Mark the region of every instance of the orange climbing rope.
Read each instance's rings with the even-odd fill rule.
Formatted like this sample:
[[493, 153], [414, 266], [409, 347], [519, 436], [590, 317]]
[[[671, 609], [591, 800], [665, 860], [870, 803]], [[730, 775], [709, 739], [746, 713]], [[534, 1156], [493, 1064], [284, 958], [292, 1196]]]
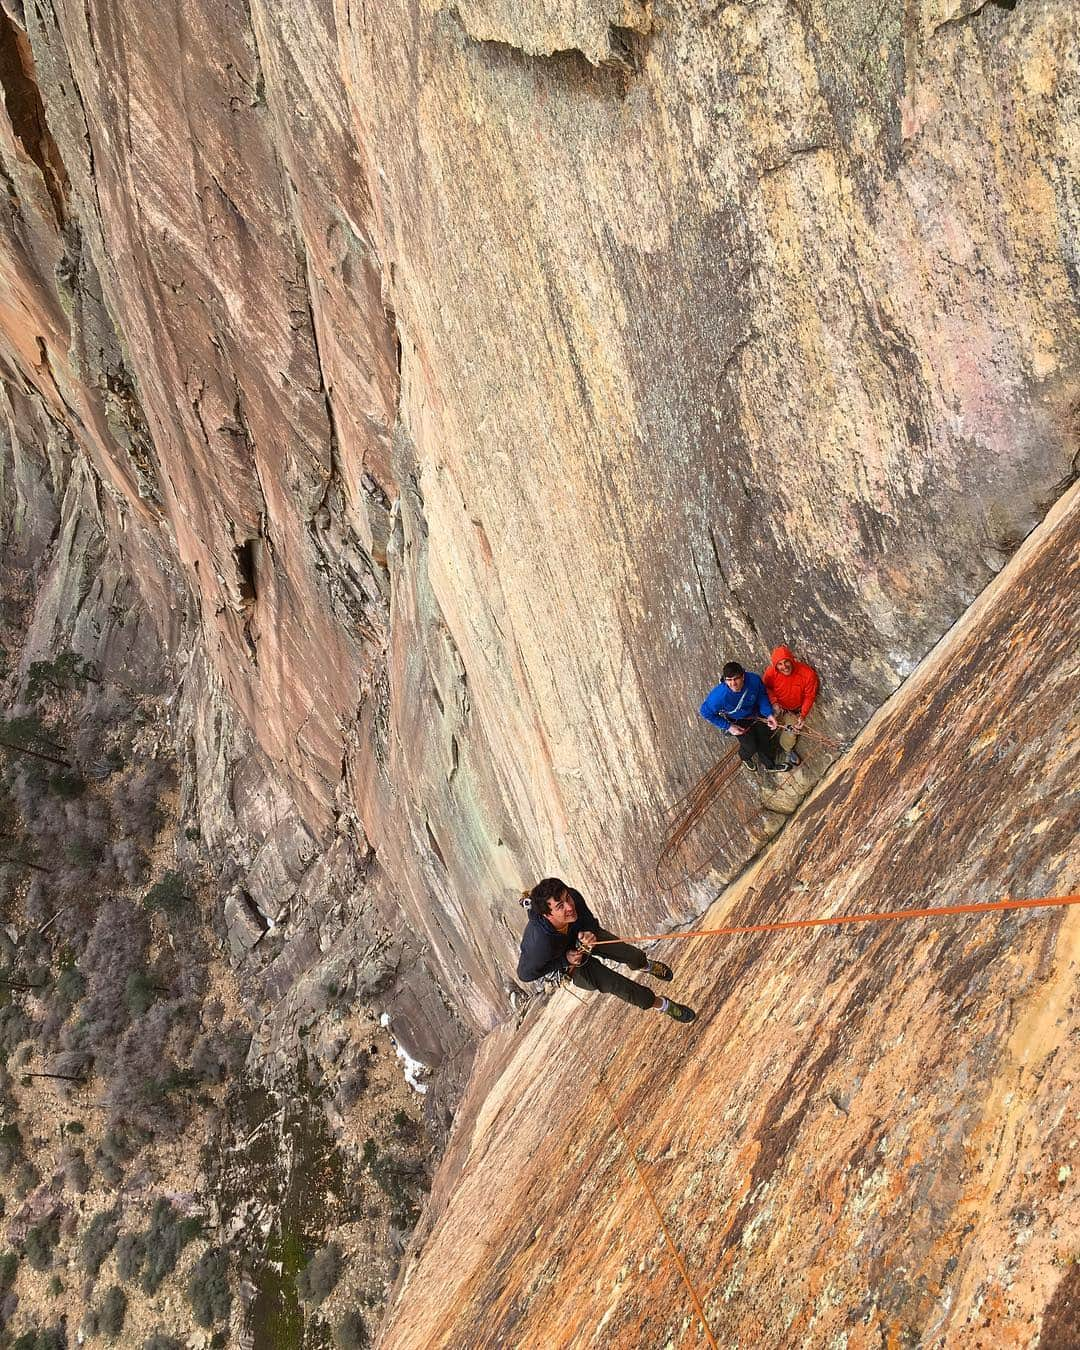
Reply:
[[776, 921], [756, 924], [723, 926], [719, 928], [681, 931], [658, 934], [623, 936], [593, 942], [593, 948], [615, 942], [631, 943], [710, 936], [725, 936], [857, 923], [883, 922], [1046, 907], [1064, 906], [1080, 904], [1080, 893], [1066, 896], [1013, 899], [892, 911], [856, 913], [825, 917]]
[[[607, 1083], [594, 1063], [590, 1054], [585, 1051], [571, 1030], [567, 1028], [568, 1035], [584, 1061], [588, 1063], [604, 1096], [625, 1148], [632, 1162], [639, 1181], [654, 1212], [672, 1256], [712, 1350], [719, 1350], [718, 1344], [705, 1314], [701, 1300], [691, 1279], [684, 1259], [667, 1225], [646, 1173], [638, 1159]], [[567, 985], [567, 989], [580, 1002], [585, 1002]]]

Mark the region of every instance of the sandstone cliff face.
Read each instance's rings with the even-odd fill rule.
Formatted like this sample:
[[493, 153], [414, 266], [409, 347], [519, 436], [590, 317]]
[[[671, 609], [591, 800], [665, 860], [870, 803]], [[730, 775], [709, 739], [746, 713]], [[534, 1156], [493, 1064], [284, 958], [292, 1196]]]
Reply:
[[[701, 1011], [689, 1028], [596, 996], [582, 1006], [564, 991], [519, 1030], [507, 1024], [486, 1041], [432, 1196], [432, 1228], [407, 1274], [379, 1344], [389, 1347], [696, 1347], [708, 1344], [595, 1078], [601, 1073], [722, 1346], [1075, 1346], [1077, 1141], [1080, 1058], [1080, 911], [1073, 908], [665, 943], [656, 952], [676, 967], [676, 992]], [[702, 926], [1075, 892], [1080, 869], [1075, 605], [1080, 547], [1080, 493], [1069, 501], [867, 730], [760, 865], [725, 892]], [[1054, 721], [1051, 743], [1035, 730]]]
[[[850, 734], [969, 603], [1074, 472], [1076, 399], [1076, 7], [1062, 0], [1007, 6], [928, 0], [917, 6], [655, 3], [591, 0], [533, 8], [494, 1], [216, 5], [13, 0], [0, 17], [0, 151], [9, 192], [0, 248], [0, 341], [10, 394], [88, 465], [127, 563], [146, 589], [173, 650], [186, 614], [196, 772], [225, 791], [231, 771], [212, 772], [224, 744], [288, 801], [315, 855], [348, 838], [380, 918], [417, 946], [417, 991], [401, 1008], [415, 1043], [432, 1059], [457, 1042], [451, 1016], [481, 1029], [501, 1017], [516, 939], [506, 897], [539, 873], [560, 870], [584, 882], [621, 924], [685, 917], [703, 901], [703, 887], [661, 901], [646, 885], [664, 808], [716, 753], [694, 710], [729, 653], [759, 661], [780, 637], [813, 653], [826, 679], [822, 726]], [[211, 834], [233, 803], [204, 794], [196, 804]], [[747, 856], [746, 835], [730, 832], [727, 871]]]
[[[970, 605], [1077, 472], [1078, 9], [1068, 0], [928, 0], [873, 8], [847, 0], [564, 0], [544, 5], [481, 0], [296, 1], [4, 0], [0, 16], [0, 357], [5, 541], [28, 566], [51, 559], [26, 655], [49, 649], [57, 632], [137, 687], [167, 666], [177, 689], [161, 732], [185, 759], [181, 814], [215, 856], [231, 951], [260, 1022], [255, 1060], [279, 1071], [330, 982], [386, 1008], [412, 1051], [461, 1074], [470, 1035], [505, 1018], [518, 934], [514, 892], [544, 872], [569, 875], [623, 931], [689, 918], [744, 864], [754, 844], [740, 823], [715, 816], [718, 874], [663, 897], [650, 882], [665, 809], [718, 753], [695, 708], [731, 654], [758, 665], [781, 638], [809, 654], [824, 674], [819, 727], [851, 737]], [[687, 1061], [648, 1080], [610, 1068], [710, 1305], [740, 1343], [911, 1337], [1030, 1341], [1070, 1252], [1073, 920], [1025, 920], [978, 927], [859, 932], [776, 950], [763, 941], [682, 957], [684, 987], [704, 1009]], [[761, 870], [723, 898], [725, 913], [778, 914], [794, 891], [836, 908], [865, 893], [904, 902], [1055, 888], [1072, 872], [1069, 762], [1057, 735], [1016, 736], [1002, 709], [1037, 698], [1019, 651], [1033, 643], [1047, 696], [1066, 698], [1075, 635], [1060, 578], [1077, 545], [1065, 514], [1012, 581], [889, 712]], [[658, 1249], [624, 1254], [643, 1221], [581, 1061], [551, 1065], [570, 1011], [557, 1008], [508, 1048], [505, 1024], [488, 1046], [437, 1194], [436, 1227], [386, 1332], [390, 1344], [549, 1343], [552, 1325], [584, 1344], [694, 1343], [699, 1332]], [[269, 918], [284, 936], [272, 963], [247, 954]], [[593, 1007], [576, 1027], [614, 1035], [620, 1011]], [[672, 1029], [651, 1022], [634, 1053], [658, 1055]]]

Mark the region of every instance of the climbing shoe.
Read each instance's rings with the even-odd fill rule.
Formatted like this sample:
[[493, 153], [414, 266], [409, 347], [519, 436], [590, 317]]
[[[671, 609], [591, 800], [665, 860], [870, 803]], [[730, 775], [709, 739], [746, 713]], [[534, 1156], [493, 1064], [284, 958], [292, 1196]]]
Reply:
[[696, 1012], [688, 1006], [680, 1004], [671, 1000], [667, 1000], [667, 1007], [663, 1010], [665, 1014], [678, 1022], [689, 1023], [696, 1019]]
[[673, 971], [669, 966], [662, 962], [653, 960], [649, 960], [643, 973], [664, 981], [669, 981], [673, 979]]
[[789, 772], [792, 767], [790, 763], [785, 762], [779, 764], [767, 765], [766, 770], [771, 773], [780, 774]]

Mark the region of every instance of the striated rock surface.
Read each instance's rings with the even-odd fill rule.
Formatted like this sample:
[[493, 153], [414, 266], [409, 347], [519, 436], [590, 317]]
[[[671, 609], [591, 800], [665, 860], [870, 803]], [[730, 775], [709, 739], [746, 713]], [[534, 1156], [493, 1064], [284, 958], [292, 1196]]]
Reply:
[[[651, 896], [650, 869], [663, 808], [703, 769], [716, 748], [694, 711], [729, 652], [763, 654], [781, 634], [814, 653], [826, 676], [825, 729], [852, 731], [959, 614], [1074, 471], [1076, 275], [1060, 223], [1074, 217], [1067, 166], [1076, 163], [1075, 92], [1062, 62], [1077, 35], [1075, 10], [1048, 5], [953, 16], [914, 9], [765, 5], [655, 6], [631, 77], [567, 54], [537, 58], [536, 19], [511, 6], [484, 6], [499, 41], [475, 41], [473, 9], [348, 11], [362, 139], [379, 150], [381, 255], [391, 265], [402, 352], [398, 534], [391, 542], [390, 782], [412, 809], [389, 822], [411, 841], [370, 830], [381, 858], [431, 844], [420, 924], [490, 998], [488, 944], [501, 919], [484, 908], [503, 886], [557, 869], [587, 883], [621, 919], [685, 916], [702, 895]], [[414, 112], [411, 135], [380, 91], [389, 84]], [[733, 831], [729, 859], [737, 863], [746, 842]]]
[[[444, 1128], [478, 1032], [491, 1029], [432, 1208], [434, 1227], [385, 1333], [389, 1344], [551, 1343], [692, 1344], [699, 1333], [672, 1274], [644, 1219], [582, 1058], [560, 1054], [569, 1019], [601, 1047], [627, 1023], [620, 1009], [555, 1007], [516, 1041], [509, 1036], [521, 887], [555, 870], [581, 885], [616, 929], [647, 931], [697, 915], [758, 847], [736, 812], [713, 815], [716, 874], [661, 896], [652, 880], [667, 809], [719, 753], [696, 708], [728, 656], [759, 666], [783, 639], [822, 670], [819, 730], [849, 740], [952, 628], [1075, 478], [1078, 463], [1080, 12], [1071, 0], [920, 0], [869, 7], [854, 0], [562, 0], [544, 5], [493, 0], [236, 0], [5, 0], [0, 16], [0, 514], [6, 562], [41, 581], [23, 662], [67, 643], [134, 689], [173, 687], [157, 736], [180, 756], [184, 849], [213, 861], [222, 925], [255, 1034], [252, 1064], [282, 1082], [332, 987], [387, 1013], [400, 1047], [443, 1071], [430, 1114]], [[1026, 918], [679, 950], [683, 986], [704, 1008], [684, 1064], [665, 1058], [673, 1029], [654, 1020], [606, 1066], [715, 1318], [740, 1343], [967, 1341], [1024, 1342], [1069, 1322], [1072, 1176], [1072, 917]], [[787, 914], [798, 895], [826, 907], [1049, 890], [1075, 876], [1072, 744], [1039, 718], [1049, 702], [1072, 710], [1076, 639], [1065, 576], [1077, 547], [1071, 507], [933, 656], [761, 865], [720, 900], [723, 914]]]
[[[431, 1230], [405, 1275], [379, 1344], [390, 1347], [697, 1346], [708, 1343], [610, 1114], [618, 1111], [720, 1344], [767, 1346], [1067, 1346], [1076, 1290], [1080, 909], [1057, 909], [665, 943], [657, 952], [676, 967], [675, 992], [700, 1010], [688, 1029], [596, 996], [582, 1004], [563, 991], [518, 1031], [508, 1024], [487, 1039], [431, 1196]], [[1080, 872], [1075, 605], [1080, 539], [1080, 495], [1076, 490], [865, 733], [762, 863], [722, 894], [703, 926], [1075, 892]]]
[[[717, 751], [694, 709], [729, 654], [760, 662], [780, 637], [812, 655], [824, 673], [823, 729], [849, 736], [961, 613], [1075, 472], [1077, 403], [1075, 6], [1063, 0], [1004, 5], [709, 4], [584, 0], [536, 8], [491, 0], [215, 5], [36, 0], [0, 15], [0, 155], [8, 188], [0, 235], [0, 348], [14, 417], [43, 424], [36, 444], [68, 444], [109, 499], [110, 531], [163, 628], [197, 654], [187, 695], [214, 732], [192, 736], [205, 781], [227, 782], [222, 743], [288, 802], [313, 857], [347, 834], [386, 922], [424, 952], [439, 1024], [405, 1029], [434, 1056], [502, 1016], [514, 958], [507, 897], [538, 874], [558, 869], [588, 884], [622, 923], [685, 919], [709, 894], [702, 886], [660, 900], [648, 884], [664, 811]], [[720, 826], [730, 876], [753, 848], [743, 828]], [[201, 795], [203, 832], [227, 831], [232, 804]], [[286, 869], [266, 884], [283, 905], [299, 876]]]

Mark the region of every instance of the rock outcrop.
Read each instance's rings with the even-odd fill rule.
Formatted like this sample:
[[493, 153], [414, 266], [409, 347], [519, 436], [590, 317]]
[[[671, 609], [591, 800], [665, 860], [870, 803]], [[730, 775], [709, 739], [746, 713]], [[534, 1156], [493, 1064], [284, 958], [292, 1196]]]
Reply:
[[[541, 7], [488, 0], [159, 6], [144, 0], [13, 0], [0, 14], [0, 156], [7, 197], [0, 229], [0, 348], [21, 513], [38, 499], [24, 445], [54, 474], [77, 460], [78, 503], [97, 512], [122, 571], [89, 584], [140, 586], [183, 694], [177, 729], [192, 758], [186, 801], [205, 839], [248, 830], [255, 877], [230, 877], [262, 911], [308, 916], [290, 930], [285, 982], [302, 978], [356, 917], [324, 888], [306, 896], [299, 868], [346, 854], [368, 940], [401, 940], [399, 1030], [413, 1051], [435, 1062], [505, 1015], [516, 938], [510, 895], [539, 874], [558, 870], [587, 885], [619, 926], [685, 919], [713, 894], [705, 882], [659, 898], [649, 880], [665, 810], [717, 751], [694, 709], [728, 654], [759, 662], [778, 638], [812, 654], [823, 673], [822, 726], [851, 735], [956, 620], [1076, 472], [1077, 96], [1070, 63], [1080, 20], [1070, 0], [924, 0], [911, 5], [576, 2]], [[754, 847], [741, 827], [717, 821], [729, 876]]]
[[[708, 1343], [611, 1114], [617, 1111], [721, 1345], [799, 1346], [1066, 1346], [1076, 1286], [1077, 1077], [1080, 1072], [1080, 908], [1062, 908], [664, 943], [656, 951], [676, 968], [675, 992], [701, 1010], [690, 1028], [594, 995], [584, 1006], [564, 991], [519, 1030], [509, 1023], [487, 1039], [431, 1198], [431, 1229], [406, 1275], [380, 1342], [383, 1347], [702, 1346]], [[1080, 493], [1077, 489], [868, 729], [762, 862], [722, 895], [703, 927], [1075, 892], [1080, 869], [1075, 591], [1080, 566]]]
[[[387, 1013], [402, 1048], [444, 1072], [433, 1113], [443, 1125], [477, 1033], [492, 1029], [436, 1198], [437, 1222], [386, 1331], [389, 1344], [549, 1342], [553, 1324], [584, 1343], [695, 1342], [695, 1323], [658, 1251], [633, 1247], [645, 1221], [580, 1059], [551, 1064], [569, 1011], [557, 1008], [508, 1047], [520, 887], [556, 871], [581, 884], [616, 929], [651, 930], [696, 916], [758, 847], [735, 812], [712, 817], [717, 869], [663, 896], [652, 881], [667, 809], [716, 757], [719, 742], [695, 710], [730, 655], [758, 665], [780, 639], [812, 658], [824, 677], [818, 727], [850, 740], [967, 611], [967, 617], [753, 875], [723, 895], [725, 914], [787, 913], [794, 893], [831, 908], [871, 892], [892, 904], [1062, 885], [1072, 856], [1067, 748], [1037, 713], [1067, 682], [1076, 637], [1063, 583], [1073, 517], [1063, 511], [991, 600], [969, 608], [1076, 477], [1080, 400], [1078, 7], [1070, 0], [927, 0], [871, 6], [851, 0], [382, 0], [240, 0], [4, 0], [0, 13], [0, 473], [6, 560], [42, 580], [25, 659], [65, 642], [136, 689], [174, 685], [160, 734], [180, 755], [185, 846], [215, 858], [226, 936], [259, 1027], [253, 1055], [270, 1076], [284, 1069], [328, 988], [349, 989]], [[626, 1078], [630, 1116], [710, 1303], [739, 1340], [977, 1337], [974, 1316], [1018, 1341], [1043, 1317], [1071, 1231], [1069, 976], [1076, 925], [1062, 917], [839, 934], [833, 941], [753, 942], [692, 953], [682, 974], [705, 1009], [685, 1064], [664, 1062], [670, 1028], [650, 1022], [633, 1053], [658, 1060], [655, 1078]], [[598, 1036], [621, 1025], [618, 1010], [592, 1008], [580, 1025]]]

